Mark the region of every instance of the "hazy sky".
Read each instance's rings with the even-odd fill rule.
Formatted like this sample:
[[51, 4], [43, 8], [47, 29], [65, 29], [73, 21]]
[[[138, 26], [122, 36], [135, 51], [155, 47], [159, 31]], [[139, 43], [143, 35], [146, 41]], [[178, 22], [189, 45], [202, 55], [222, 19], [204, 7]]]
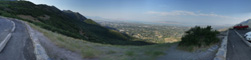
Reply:
[[57, 7], [62, 10], [70, 10], [81, 13], [85, 16], [98, 17], [107, 18], [105, 19], [119, 20], [128, 21], [126, 20], [135, 21], [156, 22], [170, 22], [186, 23], [200, 25], [216, 25], [231, 24], [235, 24], [248, 19], [251, 18], [251, 0], [28, 0], [36, 4], [46, 4], [51, 6], [52, 5]]

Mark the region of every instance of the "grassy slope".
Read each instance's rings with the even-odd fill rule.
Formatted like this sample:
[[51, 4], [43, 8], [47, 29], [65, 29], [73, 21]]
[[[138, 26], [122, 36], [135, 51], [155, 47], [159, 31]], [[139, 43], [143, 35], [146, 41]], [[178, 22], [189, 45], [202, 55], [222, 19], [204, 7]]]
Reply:
[[[65, 13], [62, 11], [53, 6], [41, 5], [36, 5], [30, 2], [20, 1], [0, 1], [0, 15], [8, 17], [16, 18], [30, 22], [48, 30], [69, 36], [75, 38], [81, 39], [93, 42], [103, 43], [107, 44], [126, 45], [143, 45], [150, 44], [145, 42], [139, 41], [130, 41], [133, 39], [129, 36], [124, 34], [122, 34], [116, 31], [112, 31], [97, 24], [94, 23], [97, 23], [91, 20], [90, 19], [85, 21], [83, 20], [78, 20], [81, 19], [85, 19], [81, 17], [82, 15], [77, 14], [79, 13], [73, 14]], [[29, 20], [18, 17], [17, 15], [28, 15], [38, 20]], [[46, 15], [50, 17], [48, 20], [44, 20], [38, 17], [44, 16]], [[76, 18], [68, 15], [79, 15], [75, 17], [79, 17], [81, 18]]]
[[169, 46], [173, 44], [158, 44], [154, 45], [138, 46], [124, 46], [116, 45], [102, 44], [94, 43], [78, 39], [76, 39], [50, 31], [47, 30], [33, 24], [29, 23], [30, 26], [31, 24], [31, 27], [41, 32], [47, 37], [54, 43], [58, 46], [61, 47], [65, 48], [72, 51], [79, 53], [85, 58], [95, 58], [105, 60], [153, 60], [157, 57], [165, 54], [164, 51], [166, 51]]

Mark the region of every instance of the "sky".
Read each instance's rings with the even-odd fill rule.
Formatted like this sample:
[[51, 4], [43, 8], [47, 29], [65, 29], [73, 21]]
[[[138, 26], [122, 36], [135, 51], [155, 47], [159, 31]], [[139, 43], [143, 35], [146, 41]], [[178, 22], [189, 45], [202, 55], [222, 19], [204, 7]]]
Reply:
[[70, 10], [81, 13], [83, 15], [90, 18], [94, 19], [98, 17], [98, 18], [102, 18], [105, 20], [116, 21], [130, 21], [145, 22], [166, 23], [181, 24], [202, 25], [218, 25], [235, 24], [239, 23], [248, 19], [251, 18], [251, 0], [27, 0], [37, 4], [46, 4], [50, 6], [54, 6], [62, 10]]

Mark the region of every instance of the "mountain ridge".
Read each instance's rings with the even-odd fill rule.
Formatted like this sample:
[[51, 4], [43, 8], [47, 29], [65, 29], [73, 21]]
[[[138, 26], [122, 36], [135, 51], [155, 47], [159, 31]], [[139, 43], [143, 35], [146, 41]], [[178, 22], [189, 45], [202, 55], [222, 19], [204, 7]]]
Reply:
[[250, 29], [251, 25], [251, 19], [249, 19], [245, 21], [240, 22], [242, 23], [237, 24], [237, 25], [241, 24], [244, 25], [248, 25]]
[[[108, 29], [99, 25], [94, 21], [90, 19], [88, 19], [82, 15], [76, 12], [73, 12], [69, 10], [64, 10], [62, 11], [57, 8], [54, 6], [48, 6], [43, 4], [37, 5], [27, 1], [1, 1], [0, 4], [0, 15], [8, 17], [16, 18], [27, 21], [34, 24], [51, 31], [56, 32], [72, 37], [89, 41], [99, 43], [109, 44], [122, 45], [142, 45], [151, 44], [146, 42], [140, 41], [133, 41], [132, 42], [133, 38], [125, 34], [119, 33], [119, 32], [114, 30]], [[27, 17], [36, 19], [37, 20], [27, 19], [23, 19], [26, 17], [21, 17], [18, 15], [22, 15]], [[47, 17], [47, 19], [44, 19], [40, 17]]]

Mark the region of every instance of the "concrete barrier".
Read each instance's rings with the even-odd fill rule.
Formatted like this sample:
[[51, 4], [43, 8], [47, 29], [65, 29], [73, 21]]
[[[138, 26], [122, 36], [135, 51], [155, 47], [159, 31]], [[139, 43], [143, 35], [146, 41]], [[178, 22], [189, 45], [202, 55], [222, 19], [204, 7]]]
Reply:
[[243, 39], [243, 36], [239, 34], [236, 30], [235, 31], [234, 29], [235, 33], [237, 33], [237, 34], [242, 40], [242, 41], [250, 47], [251, 47], [251, 42], [250, 44], [247, 40], [246, 41], [244, 37]]
[[227, 31], [227, 33], [223, 40], [222, 41], [221, 46], [218, 50], [218, 52], [217, 52], [215, 57], [214, 60], [226, 60], [227, 46], [228, 36], [228, 32], [230, 31]]
[[[36, 59], [39, 60], [50, 60], [50, 59], [47, 54], [45, 50], [41, 44], [40, 43], [38, 39], [38, 37], [36, 37], [36, 34], [32, 28], [26, 23], [22, 21], [21, 21], [24, 25], [25, 24], [31, 39], [33, 43], [34, 48], [34, 52], [36, 56]], [[19, 21], [21, 20], [17, 20]]]

